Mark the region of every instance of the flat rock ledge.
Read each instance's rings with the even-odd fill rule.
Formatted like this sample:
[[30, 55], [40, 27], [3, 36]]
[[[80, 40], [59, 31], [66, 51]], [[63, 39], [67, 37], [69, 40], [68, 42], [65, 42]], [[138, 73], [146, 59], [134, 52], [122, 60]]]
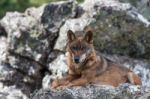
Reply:
[[34, 92], [33, 97], [32, 95], [31, 99], [150, 99], [150, 89], [149, 91], [146, 87], [134, 86], [136, 85], [123, 84], [116, 88], [109, 86], [105, 86], [91, 85], [86, 87], [70, 88], [63, 90], [54, 90], [46, 89], [42, 89], [36, 92]]

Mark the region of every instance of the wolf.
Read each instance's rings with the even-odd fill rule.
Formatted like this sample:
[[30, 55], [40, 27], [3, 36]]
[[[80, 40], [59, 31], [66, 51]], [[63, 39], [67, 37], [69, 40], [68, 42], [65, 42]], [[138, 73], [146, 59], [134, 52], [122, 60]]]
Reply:
[[69, 69], [68, 75], [65, 77], [61, 79], [57, 79], [53, 81], [51, 87], [53, 88], [60, 89], [64, 89], [69, 87], [80, 86], [85, 86], [89, 84], [109, 85], [116, 87], [123, 83], [130, 83], [136, 85], [142, 85], [142, 83], [140, 77], [131, 70], [127, 68], [122, 65], [115, 63], [107, 59], [101, 55], [97, 55], [93, 43], [93, 33], [91, 29], [89, 28], [83, 31], [79, 31], [74, 33], [73, 31], [69, 30], [67, 33], [68, 40], [67, 45], [67, 54], [68, 52], [67, 58], [67, 62]]

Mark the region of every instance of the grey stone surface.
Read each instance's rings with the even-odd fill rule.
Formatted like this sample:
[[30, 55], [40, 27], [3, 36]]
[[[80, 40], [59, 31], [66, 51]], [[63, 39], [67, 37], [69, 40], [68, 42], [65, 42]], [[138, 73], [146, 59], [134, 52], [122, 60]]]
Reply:
[[8, 52], [7, 53], [8, 49], [7, 38], [3, 36], [0, 36], [0, 43], [1, 41], [0, 48], [0, 57], [1, 55], [0, 59], [0, 63], [1, 63], [6, 60]]
[[126, 14], [126, 13], [118, 11], [111, 11], [111, 8], [109, 9], [106, 8], [98, 11], [100, 11], [100, 14], [95, 17], [96, 19], [96, 21], [92, 23], [91, 24], [95, 31], [94, 42], [96, 49], [104, 53], [110, 54], [127, 55], [131, 57], [141, 58], [145, 58], [149, 59], [150, 58], [149, 55], [149, 34], [150, 28], [146, 26], [146, 25], [135, 19], [134, 19]]
[[21, 55], [24, 56], [31, 58], [44, 64], [45, 60], [46, 54], [49, 54], [51, 52], [55, 41], [58, 36], [59, 29], [66, 19], [70, 18], [74, 16], [76, 7], [74, 2], [70, 1], [66, 1], [68, 2], [63, 2], [50, 4], [48, 5], [44, 5], [38, 8], [33, 8], [27, 9], [25, 13], [11, 12], [7, 13], [5, 17], [0, 21], [0, 23], [5, 29], [7, 33], [8, 37], [7, 39], [8, 41], [9, 50]]
[[[26, 99], [35, 90], [42, 89], [33, 93], [33, 99], [92, 99], [136, 99], [144, 99], [149, 98], [150, 86], [150, 68], [149, 64], [150, 54], [150, 34], [149, 36], [150, 28], [149, 15], [145, 15], [150, 11], [144, 10], [150, 8], [145, 4], [149, 4], [147, 0], [141, 1], [137, 1], [135, 6], [133, 8], [131, 0], [126, 1], [131, 3], [124, 3], [124, 0], [87, 0], [84, 2], [79, 4], [73, 0], [68, 1], [64, 1], [42, 5], [41, 7], [35, 8], [36, 7], [28, 8], [24, 13], [14, 12], [8, 12], [5, 17], [0, 20], [0, 62], [0, 98], [5, 99]], [[114, 88], [106, 86], [88, 86], [85, 88], [73, 88], [67, 89], [63, 91], [53, 91], [50, 89], [50, 85], [53, 79], [57, 78], [61, 78], [66, 74], [68, 70], [66, 62], [66, 55], [64, 55], [65, 48], [67, 39], [66, 32], [70, 29], [74, 31], [82, 31], [88, 24], [93, 28], [94, 32], [94, 44], [98, 52], [102, 52], [108, 58], [113, 61], [124, 65], [131, 69], [142, 78], [143, 86], [139, 89], [135, 86], [126, 84], [122, 85], [117, 88]], [[144, 8], [141, 7], [144, 5]]]
[[141, 14], [149, 20], [150, 20], [150, 1], [148, 0], [118, 0], [121, 2], [127, 2], [136, 7]]
[[149, 40], [150, 24], [149, 20], [145, 18], [142, 14], [138, 13], [138, 9], [137, 9], [128, 3], [122, 3], [116, 0], [112, 0], [108, 1], [104, 0], [97, 0], [89, 1], [91, 0], [87, 0], [82, 4], [79, 5], [83, 8], [84, 12], [81, 16], [81, 17], [74, 19], [70, 19], [66, 21], [64, 25], [60, 28], [60, 34], [56, 42], [54, 49], [58, 49], [64, 51], [65, 49], [66, 42], [67, 38], [66, 33], [70, 28], [73, 31], [78, 31], [82, 30], [88, 25], [89, 25], [93, 28], [94, 32], [94, 44], [97, 50], [104, 53], [109, 54], [127, 55], [133, 57], [138, 58], [140, 57], [150, 59], [149, 55], [150, 53], [148, 49], [149, 49], [149, 45], [150, 41]]
[[[58, 35], [59, 29], [64, 22], [69, 18], [71, 18], [75, 16], [77, 7], [75, 2], [73, 1], [62, 1], [64, 2], [53, 3], [45, 5], [43, 5], [40, 7], [36, 8], [32, 7], [33, 8], [28, 8], [24, 13], [14, 12], [8, 12], [5, 17], [3, 17], [0, 21], [0, 39], [1, 43], [0, 48], [0, 82], [1, 82], [6, 86], [15, 86], [16, 88], [17, 89], [21, 91], [28, 96], [34, 91], [32, 90], [38, 89], [42, 87], [42, 80], [45, 74], [46, 73], [50, 73], [46, 65], [50, 62], [55, 58], [57, 57], [57, 54], [61, 53], [61, 52], [53, 50], [53, 46]], [[3, 90], [5, 89], [1, 89], [4, 95]], [[16, 94], [16, 99], [18, 99], [17, 96]], [[11, 90], [15, 90], [15, 88]], [[54, 11], [55, 8], [55, 13]]]
[[0, 99], [29, 99], [26, 95], [21, 92], [22, 91], [18, 89], [14, 86], [6, 87], [8, 86], [3, 86], [2, 82], [1, 84], [0, 82]]
[[142, 90], [146, 90], [143, 88], [138, 86], [128, 85], [130, 84], [125, 84], [123, 85], [118, 86], [120, 87], [115, 88], [108, 86], [99, 86], [93, 85], [85, 87], [77, 88], [71, 88], [59, 91], [60, 90], [42, 90], [42, 89], [37, 92], [36, 93], [31, 99], [149, 99], [149, 97], [150, 93]]

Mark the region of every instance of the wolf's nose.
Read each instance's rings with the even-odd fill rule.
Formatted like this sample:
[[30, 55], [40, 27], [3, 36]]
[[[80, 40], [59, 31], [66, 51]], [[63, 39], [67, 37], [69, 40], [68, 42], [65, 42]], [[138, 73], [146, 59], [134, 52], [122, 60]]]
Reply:
[[75, 63], [79, 63], [80, 58], [79, 57], [75, 57], [74, 59]]

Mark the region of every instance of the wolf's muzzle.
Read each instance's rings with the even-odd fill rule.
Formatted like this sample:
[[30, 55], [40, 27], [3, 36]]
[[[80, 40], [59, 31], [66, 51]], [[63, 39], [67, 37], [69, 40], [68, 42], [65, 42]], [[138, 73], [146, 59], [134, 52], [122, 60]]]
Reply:
[[80, 61], [80, 57], [75, 57], [74, 60], [76, 64], [77, 62], [77, 65]]

